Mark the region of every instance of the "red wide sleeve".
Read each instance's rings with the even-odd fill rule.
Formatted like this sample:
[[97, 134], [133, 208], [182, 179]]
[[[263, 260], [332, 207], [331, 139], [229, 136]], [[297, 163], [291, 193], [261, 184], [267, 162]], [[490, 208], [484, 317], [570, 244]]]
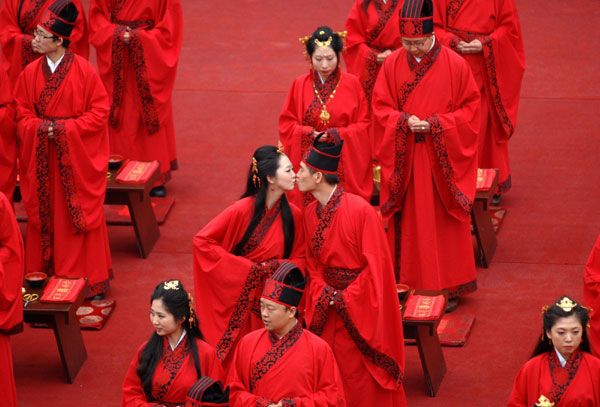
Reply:
[[129, 366], [123, 383], [122, 392], [122, 407], [153, 407], [157, 405], [155, 403], [148, 402], [145, 394], [143, 390], [141, 382], [136, 372], [137, 367], [140, 354], [145, 344], [145, 342], [137, 351]]
[[22, 61], [23, 47], [27, 48], [26, 52], [32, 53], [31, 42], [33, 39], [32, 35], [22, 33], [17, 21], [18, 0], [4, 0], [0, 14], [0, 41], [2, 52], [4, 57], [2, 67], [8, 71], [11, 87], [15, 85], [14, 84], [18, 75], [22, 70]]
[[90, 31], [90, 43], [95, 47], [99, 71], [103, 79], [108, 92], [112, 94], [113, 81], [112, 64], [112, 46], [113, 36], [115, 32], [115, 25], [109, 20], [110, 12], [105, 0], [91, 0], [89, 13]]
[[[370, 47], [367, 41], [367, 35], [368, 17], [363, 8], [362, 4], [363, 0], [356, 0], [347, 18], [345, 25], [347, 31], [346, 44], [346, 48], [344, 52], [344, 58], [348, 72], [357, 76], [360, 80], [365, 92], [371, 91], [368, 84], [373, 84], [375, 78], [371, 78], [377, 71], [377, 57], [378, 51]], [[365, 96], [370, 100], [370, 93]]]
[[528, 363], [521, 368], [514, 382], [507, 406], [508, 407], [529, 407], [532, 405], [527, 402], [528, 389], [528, 385], [531, 367], [530, 368], [531, 362], [530, 360]]
[[0, 192], [4, 193], [11, 201], [16, 182], [16, 169], [17, 147], [16, 134], [15, 111], [11, 88], [5, 71], [0, 66]]
[[600, 237], [599, 235], [587, 261], [584, 276], [584, 304], [591, 309], [590, 318], [590, 326], [588, 329], [588, 336], [591, 344], [592, 352], [595, 356], [600, 357]]
[[223, 369], [221, 364], [217, 357], [213, 347], [207, 343], [202, 340], [197, 339], [197, 343], [201, 368], [202, 375], [207, 376], [211, 378], [216, 381], [221, 381], [225, 386], [226, 382], [226, 376]]
[[20, 231], [11, 205], [7, 198], [0, 191], [0, 333], [8, 333], [21, 326], [23, 315], [23, 303], [21, 299], [21, 289], [23, 278], [23, 244]]
[[228, 376], [228, 381], [230, 388], [230, 405], [238, 407], [245, 407], [266, 406], [276, 402], [255, 395], [250, 392], [250, 376], [252, 364], [252, 357], [257, 345], [257, 341], [262, 337], [255, 332], [242, 338], [235, 350], [232, 364]]
[[454, 48], [460, 39], [452, 33], [446, 30], [448, 24], [447, 17], [448, 0], [437, 0], [433, 2], [434, 6], [434, 29], [436, 40], [438, 40], [444, 45], [448, 47]]

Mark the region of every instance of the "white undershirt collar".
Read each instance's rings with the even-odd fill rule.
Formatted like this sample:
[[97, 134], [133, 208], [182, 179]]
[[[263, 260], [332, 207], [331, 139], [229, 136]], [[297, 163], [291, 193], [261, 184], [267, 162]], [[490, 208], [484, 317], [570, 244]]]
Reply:
[[58, 59], [56, 63], [54, 63], [47, 55], [46, 58], [47, 62], [49, 67], [50, 67], [51, 72], [54, 73], [58, 67], [64, 57], [65, 54], [63, 52], [63, 55]]
[[554, 348], [560, 363], [563, 368], [566, 365], [567, 361], [562, 355], [556, 348]]
[[183, 329], [182, 333], [179, 339], [175, 345], [176, 346], [172, 346], [169, 342], [169, 345], [172, 351], [174, 351], [179, 345], [185, 337], [186, 335], [186, 331], [187, 330]]

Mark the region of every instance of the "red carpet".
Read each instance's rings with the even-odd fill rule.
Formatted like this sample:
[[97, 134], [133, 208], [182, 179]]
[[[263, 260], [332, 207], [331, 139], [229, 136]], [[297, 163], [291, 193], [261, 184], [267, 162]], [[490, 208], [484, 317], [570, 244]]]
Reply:
[[[131, 225], [132, 223], [128, 207], [125, 205], [105, 205], [105, 214], [107, 225], [120, 225], [124, 226]], [[167, 197], [163, 198], [151, 198], [151, 204], [155, 214], [158, 224], [161, 225], [165, 222], [169, 213], [175, 202], [173, 198]]]
[[[185, 15], [184, 41], [174, 102], [180, 168], [168, 186], [168, 194], [178, 200], [161, 229], [161, 237], [149, 259], [139, 259], [130, 227], [108, 227], [115, 274], [110, 295], [120, 303], [108, 323], [100, 332], [83, 331], [89, 357], [72, 386], [65, 383], [52, 331], [26, 328], [24, 333], [12, 338], [19, 406], [119, 406], [122, 380], [135, 351], [149, 335], [149, 297], [154, 286], [162, 279], [176, 277], [192, 287], [191, 238], [201, 227], [228, 204], [241, 195], [252, 151], [261, 144], [276, 142], [278, 113], [291, 82], [308, 68], [297, 39], [324, 23], [341, 30], [352, 0], [329, 1], [305, 0], [274, 1], [243, 0], [224, 2], [183, 0]], [[428, 398], [416, 347], [407, 347], [405, 390], [410, 406], [505, 406], [516, 373], [527, 357], [539, 332], [540, 308], [565, 292], [581, 299], [583, 265], [600, 229], [600, 173], [597, 169], [600, 147], [595, 123], [600, 109], [600, 60], [592, 46], [598, 37], [595, 25], [600, 19], [598, 0], [574, 0], [568, 4], [557, 0], [516, 0], [523, 27], [527, 61], [518, 125], [511, 143], [513, 189], [503, 197], [503, 207], [509, 211], [498, 237], [499, 245], [490, 268], [478, 271], [479, 290], [460, 303], [465, 313], [475, 314], [477, 321], [464, 347], [444, 347], [448, 371], [436, 398]]]

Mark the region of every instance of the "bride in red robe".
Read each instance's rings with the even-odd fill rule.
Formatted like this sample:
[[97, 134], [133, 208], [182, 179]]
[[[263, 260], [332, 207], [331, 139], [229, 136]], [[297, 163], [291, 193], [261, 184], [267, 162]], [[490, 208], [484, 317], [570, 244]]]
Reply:
[[584, 303], [590, 310], [590, 325], [588, 332], [592, 353], [596, 356], [600, 358], [600, 235], [599, 235], [590, 254], [586, 265], [584, 277]]
[[223, 382], [225, 375], [212, 347], [204, 341], [193, 307], [192, 299], [179, 280], [168, 280], [158, 284], [151, 297], [150, 320], [155, 330], [148, 341], [141, 346], [132, 360], [123, 383], [122, 407], [184, 406], [191, 387], [203, 376], [207, 376], [214, 380]]
[[[340, 55], [343, 48], [343, 37], [326, 26], [318, 28], [310, 37], [302, 38], [311, 61], [311, 68], [310, 72], [295, 79], [284, 103], [279, 120], [279, 137], [295, 169], [299, 165], [316, 135], [322, 132], [344, 140], [344, 150], [338, 172], [340, 183], [347, 191], [370, 200], [373, 187], [370, 140], [368, 131], [369, 123], [369, 107], [359, 80], [356, 76], [341, 71], [339, 67]], [[303, 194], [298, 191], [291, 191], [290, 200], [302, 208], [312, 200], [311, 194]]]
[[469, 64], [481, 94], [481, 117], [478, 148], [478, 164], [480, 168], [499, 168], [499, 187], [495, 198], [498, 203], [501, 194], [511, 188], [511, 179], [508, 149], [508, 142], [514, 132], [517, 116], [521, 83], [525, 66], [525, 56], [519, 19], [514, 0], [492, 0], [483, 2], [476, 0], [436, 0], [434, 20], [436, 37], [445, 45], [462, 55]]
[[288, 203], [285, 193], [294, 188], [295, 176], [291, 163], [287, 156], [274, 146], [262, 146], [255, 151], [247, 180], [247, 189], [241, 199], [231, 205], [199, 231], [193, 240], [195, 295], [198, 302], [198, 310], [207, 342], [215, 346], [217, 355], [227, 370], [231, 361], [234, 349], [239, 339], [248, 333], [263, 326], [260, 314], [260, 298], [266, 278], [277, 268], [280, 259], [290, 259], [299, 266], [303, 266], [304, 248], [300, 209]]
[[356, 0], [346, 20], [347, 35], [344, 56], [348, 72], [357, 76], [362, 84], [367, 99], [370, 105], [373, 87], [382, 63], [392, 52], [401, 46], [398, 13], [396, 9], [401, 2], [400, 0]]
[[555, 303], [543, 309], [543, 331], [531, 358], [520, 370], [514, 384], [508, 404], [509, 407], [551, 406], [558, 407], [567, 406], [592, 407], [600, 405], [600, 360], [590, 353], [590, 344], [585, 330], [589, 319], [588, 309], [578, 304], [569, 297], [565, 296], [557, 299]]

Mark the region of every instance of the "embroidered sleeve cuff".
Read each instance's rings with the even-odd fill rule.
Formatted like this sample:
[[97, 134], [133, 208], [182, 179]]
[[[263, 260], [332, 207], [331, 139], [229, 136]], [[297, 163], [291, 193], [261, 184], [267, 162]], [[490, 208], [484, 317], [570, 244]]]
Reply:
[[272, 401], [266, 398], [262, 397], [260, 397], [256, 402], [256, 407], [267, 407], [272, 404], [274, 404]]
[[430, 124], [430, 132], [433, 137], [437, 136], [443, 132], [443, 129], [439, 121], [439, 119], [437, 115], [433, 115], [425, 120], [426, 121]]

